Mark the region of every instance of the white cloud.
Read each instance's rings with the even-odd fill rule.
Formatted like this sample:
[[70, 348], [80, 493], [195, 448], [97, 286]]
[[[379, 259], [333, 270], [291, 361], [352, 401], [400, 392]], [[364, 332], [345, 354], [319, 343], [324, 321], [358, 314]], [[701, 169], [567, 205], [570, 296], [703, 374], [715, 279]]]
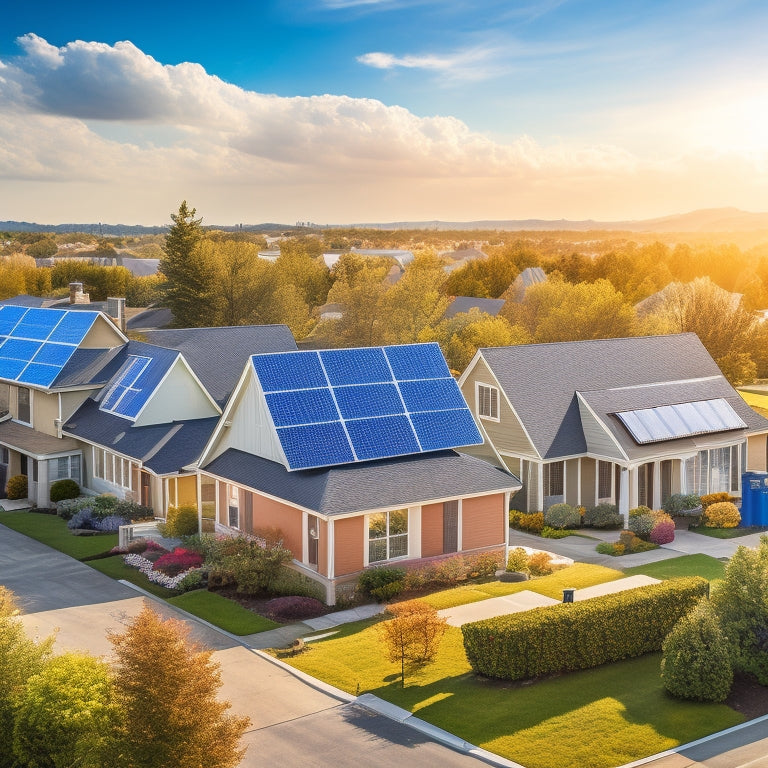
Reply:
[[[31, 34], [22, 38], [23, 56], [0, 63], [0, 198], [5, 218], [63, 221], [82, 220], [163, 222], [181, 199], [189, 199], [212, 222], [294, 221], [298, 219], [342, 223], [350, 221], [551, 217], [638, 218], [703, 206], [736, 205], [751, 209], [768, 208], [768, 183], [739, 153], [681, 154], [651, 163], [613, 143], [544, 146], [528, 136], [505, 142], [496, 141], [450, 116], [420, 117], [403, 108], [373, 100], [331, 95], [287, 98], [247, 91], [210, 75], [198, 64], [163, 65], [128, 42], [109, 45], [77, 41], [58, 48]], [[437, 60], [433, 68], [449, 65]]]

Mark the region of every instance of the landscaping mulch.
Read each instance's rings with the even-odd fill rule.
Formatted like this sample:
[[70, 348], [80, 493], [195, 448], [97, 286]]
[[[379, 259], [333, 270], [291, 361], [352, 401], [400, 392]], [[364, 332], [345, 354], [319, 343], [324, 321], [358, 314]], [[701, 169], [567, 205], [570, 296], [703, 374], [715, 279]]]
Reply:
[[748, 676], [737, 674], [734, 679], [733, 688], [725, 703], [735, 710], [741, 713], [749, 720], [768, 714], [768, 687], [760, 685]]

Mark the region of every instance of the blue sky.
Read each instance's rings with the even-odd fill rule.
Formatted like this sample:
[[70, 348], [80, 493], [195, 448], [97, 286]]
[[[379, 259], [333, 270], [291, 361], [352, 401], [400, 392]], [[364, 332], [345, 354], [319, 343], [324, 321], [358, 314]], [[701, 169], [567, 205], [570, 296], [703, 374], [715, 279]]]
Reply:
[[216, 223], [311, 220], [321, 223], [426, 219], [557, 218], [641, 218], [705, 207], [734, 205], [750, 210], [768, 209], [768, 54], [768, 6], [763, 2], [656, 2], [434, 0], [320, 0], [107, 4], [88, 1], [15, 3], [4, 11], [0, 35], [0, 218], [162, 222], [183, 196]]

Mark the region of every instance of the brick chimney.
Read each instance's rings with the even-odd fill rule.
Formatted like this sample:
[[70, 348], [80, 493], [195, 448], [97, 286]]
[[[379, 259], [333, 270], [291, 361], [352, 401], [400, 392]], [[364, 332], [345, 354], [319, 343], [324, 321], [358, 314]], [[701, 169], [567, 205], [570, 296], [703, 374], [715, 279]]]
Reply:
[[69, 290], [70, 294], [69, 299], [70, 304], [89, 304], [90, 302], [89, 294], [83, 292], [83, 283], [79, 282], [71, 282], [69, 285]]

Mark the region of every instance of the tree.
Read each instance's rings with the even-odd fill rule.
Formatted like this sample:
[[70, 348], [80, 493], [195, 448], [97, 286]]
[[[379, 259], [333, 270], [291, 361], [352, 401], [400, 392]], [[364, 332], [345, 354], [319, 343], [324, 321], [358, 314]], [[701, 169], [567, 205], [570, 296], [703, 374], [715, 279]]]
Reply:
[[58, 247], [55, 241], [52, 237], [45, 237], [33, 243], [27, 247], [27, 254], [34, 258], [45, 258], [55, 256], [58, 252]]
[[30, 677], [17, 709], [13, 733], [13, 752], [22, 765], [56, 768], [100, 768], [103, 764], [104, 749], [117, 722], [120, 713], [112, 700], [112, 685], [108, 664], [87, 655], [69, 653], [50, 659], [37, 674]]
[[0, 586], [0, 682], [0, 762], [0, 768], [10, 768], [16, 764], [13, 754], [13, 733], [14, 713], [23, 697], [28, 679], [41, 670], [44, 662], [50, 654], [53, 642], [52, 637], [37, 643], [27, 637], [23, 626], [18, 618], [19, 611], [14, 595], [4, 587]]
[[164, 255], [159, 264], [158, 271], [166, 278], [163, 287], [166, 305], [171, 309], [176, 327], [201, 327], [215, 324], [219, 309], [216, 305], [216, 265], [210, 250], [199, 248], [205, 236], [201, 227], [202, 218], [195, 219], [196, 210], [183, 201], [177, 214], [170, 214], [174, 223], [166, 236], [163, 247]]
[[180, 622], [172, 619], [164, 620], [146, 605], [122, 634], [113, 633], [109, 636], [116, 658], [114, 680], [116, 699], [123, 712], [123, 718], [115, 739], [112, 762], [122, 768], [176, 768], [181, 765], [199, 768], [236, 768], [246, 750], [239, 747], [240, 739], [249, 723], [248, 718], [225, 714], [231, 704], [217, 700], [216, 694], [221, 684], [219, 667], [211, 658], [211, 651], [201, 649], [189, 640], [189, 630]]
[[768, 685], [768, 536], [762, 535], [757, 550], [739, 546], [725, 568], [724, 578], [713, 591], [711, 601], [729, 643], [734, 667], [738, 671], [753, 675], [761, 685]]
[[672, 696], [687, 700], [721, 702], [727, 698], [733, 682], [733, 673], [728, 644], [710, 602], [704, 601], [693, 611], [679, 620], [665, 640], [662, 647], [661, 675], [664, 687]]
[[394, 663], [399, 662], [401, 666], [401, 683], [404, 688], [406, 671], [418, 670], [435, 659], [447, 624], [446, 619], [439, 617], [436, 610], [426, 602], [418, 600], [412, 600], [390, 605], [387, 610], [394, 618], [379, 624], [381, 637], [385, 645], [388, 660]]

